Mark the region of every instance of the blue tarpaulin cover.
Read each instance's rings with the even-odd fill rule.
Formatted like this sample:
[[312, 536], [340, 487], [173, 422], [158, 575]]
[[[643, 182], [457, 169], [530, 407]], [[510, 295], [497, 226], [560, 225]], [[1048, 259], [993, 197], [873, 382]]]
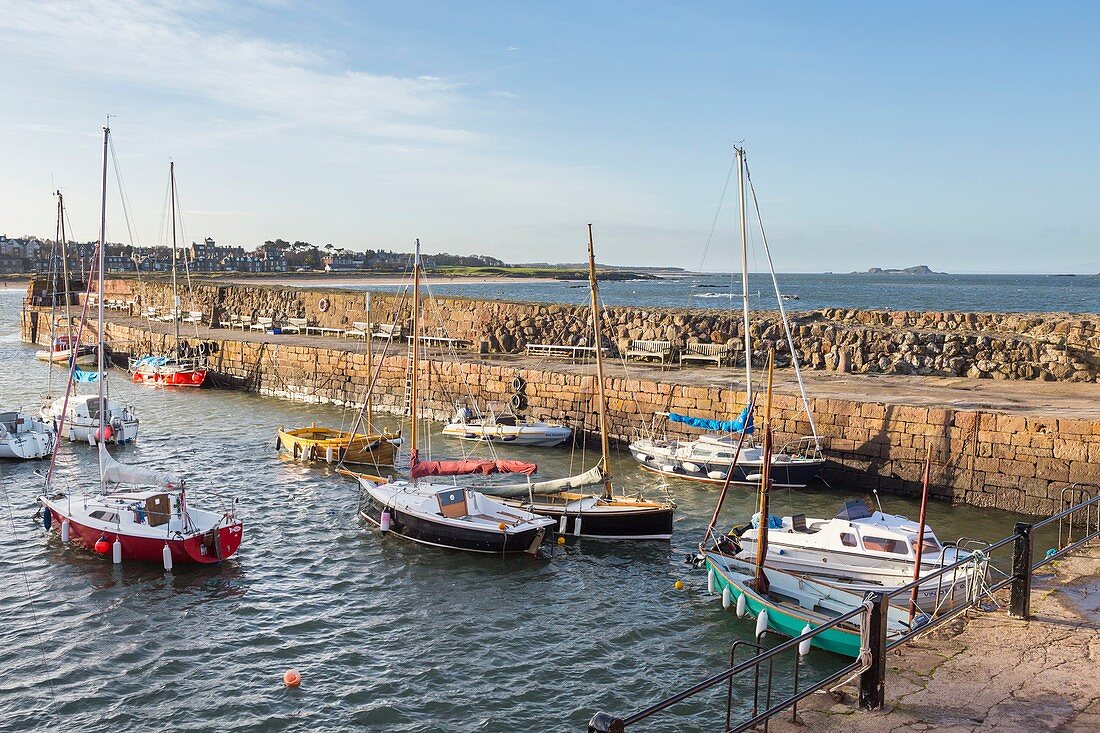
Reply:
[[74, 381], [81, 383], [89, 383], [98, 381], [99, 377], [99, 373], [95, 371], [87, 371], [76, 369], [74, 373]]
[[736, 420], [728, 421], [721, 421], [694, 417], [673, 413], [669, 414], [669, 421], [685, 424], [692, 427], [721, 432], [739, 433], [743, 431], [750, 434], [754, 433], [754, 425], [747, 405]]
[[132, 363], [132, 367], [149, 366], [155, 367], [160, 366], [164, 366], [168, 361], [167, 357], [163, 356], [148, 356], [137, 360]]

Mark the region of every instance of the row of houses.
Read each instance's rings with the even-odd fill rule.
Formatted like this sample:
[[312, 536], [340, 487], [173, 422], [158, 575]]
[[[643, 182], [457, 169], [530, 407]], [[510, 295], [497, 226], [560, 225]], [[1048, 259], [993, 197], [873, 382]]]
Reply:
[[[251, 273], [286, 272], [288, 265], [285, 253], [274, 247], [264, 247], [249, 253], [243, 247], [218, 245], [212, 237], [176, 251], [179, 268], [201, 273], [222, 272], [247, 272]], [[51, 241], [32, 237], [11, 238], [0, 234], [0, 274], [20, 274], [47, 273], [52, 268], [61, 271], [60, 250]], [[110, 272], [169, 272], [172, 266], [172, 250], [166, 246], [138, 247], [109, 243], [105, 255], [105, 269]], [[69, 242], [65, 247], [70, 273], [83, 275], [91, 270], [95, 249], [95, 242]]]

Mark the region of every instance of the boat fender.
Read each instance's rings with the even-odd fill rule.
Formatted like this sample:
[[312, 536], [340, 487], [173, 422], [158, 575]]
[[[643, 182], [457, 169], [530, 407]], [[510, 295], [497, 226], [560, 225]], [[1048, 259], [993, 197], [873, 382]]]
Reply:
[[522, 409], [522, 407], [524, 400], [522, 395], [518, 394], [514, 394], [510, 400], [510, 404], [513, 409], [518, 410]]
[[[811, 638], [805, 638], [799, 642], [798, 648], [798, 652], [801, 657], [805, 657], [810, 652], [811, 644]], [[812, 627], [807, 623], [802, 630], [801, 634], [804, 636], [812, 631]]]
[[106, 536], [102, 536], [95, 542], [94, 547], [95, 551], [100, 554], [106, 554], [110, 549], [110, 544], [105, 537]]
[[384, 510], [380, 516], [380, 528], [383, 533], [390, 532], [392, 520], [389, 510]]
[[761, 609], [756, 620], [755, 635], [757, 639], [767, 630], [768, 624], [768, 613], [766, 609]]
[[117, 536], [115, 540], [112, 544], [112, 560], [114, 564], [120, 564], [122, 561], [122, 546]]
[[62, 520], [61, 529], [61, 538], [62, 542], [67, 544], [70, 540], [70, 535], [71, 529], [69, 519]]
[[738, 618], [743, 618], [746, 612], [747, 605], [747, 601], [745, 596], [742, 592], [738, 597], [736, 604], [736, 614]]
[[51, 528], [52, 524], [52, 514], [48, 508], [46, 508], [43, 513], [42, 521], [44, 529], [48, 532]]
[[558, 533], [562, 535], [566, 534], [567, 520], [567, 515], [563, 513], [559, 520], [559, 524]]
[[581, 533], [582, 517], [578, 515], [575, 522], [573, 530], [573, 535], [576, 537], [580, 536]]
[[732, 600], [730, 591], [727, 585], [723, 590], [722, 595], [722, 604], [723, 608], [728, 610], [732, 604]]
[[715, 574], [713, 569], [708, 571], [708, 593], [714, 594], [716, 590], [716, 585]]
[[517, 375], [512, 379], [512, 387], [513, 391], [517, 393], [523, 391], [526, 386], [526, 382], [521, 376]]
[[162, 550], [162, 560], [164, 568], [166, 572], [171, 572], [173, 568], [173, 561], [171, 549], [166, 542]]
[[684, 469], [689, 472], [693, 473], [697, 473], [701, 471], [701, 467], [695, 463], [686, 461], [681, 464]]
[[334, 448], [330, 446], [326, 448], [326, 463], [332, 464], [334, 456]]
[[716, 480], [721, 480], [727, 476], [724, 472], [716, 470], [707, 472], [707, 476], [710, 478]]

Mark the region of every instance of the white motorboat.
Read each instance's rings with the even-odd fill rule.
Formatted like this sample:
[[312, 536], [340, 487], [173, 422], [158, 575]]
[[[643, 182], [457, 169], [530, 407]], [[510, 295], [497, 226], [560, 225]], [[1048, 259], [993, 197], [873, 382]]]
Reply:
[[488, 415], [480, 415], [467, 407], [458, 407], [451, 423], [445, 426], [442, 431], [445, 436], [471, 441], [491, 442], [540, 447], [551, 447], [559, 445], [569, 439], [572, 434], [571, 428], [560, 424], [552, 424], [511, 414], [497, 415], [491, 411]]
[[96, 356], [93, 346], [77, 346], [74, 339], [71, 343], [67, 336], [60, 336], [53, 339], [49, 349], [41, 349], [36, 351], [35, 356], [36, 360], [67, 366], [71, 365], [74, 355], [76, 364], [80, 366], [94, 365], [96, 361]]
[[[854, 592], [897, 588], [913, 582], [919, 531], [918, 523], [903, 516], [871, 511], [864, 501], [847, 501], [833, 519], [807, 518], [802, 515], [769, 518], [766, 567], [813, 578], [815, 582], [828, 584]], [[927, 613], [943, 610], [967, 599], [977, 580], [985, 577], [985, 564], [977, 562], [918, 586], [917, 605]], [[921, 574], [926, 575], [970, 557], [973, 553], [953, 545], [943, 546], [930, 527], [925, 526], [921, 559]], [[717, 540], [724, 551], [740, 550], [736, 557], [747, 559], [756, 556], [759, 516], [754, 516], [752, 524]]]
[[56, 445], [56, 433], [51, 423], [43, 421], [19, 411], [0, 412], [0, 458], [35, 459], [51, 455]]
[[[99, 415], [100, 400], [98, 396], [69, 395], [67, 406], [64, 395], [52, 400], [42, 407], [41, 417], [56, 424], [63, 424], [63, 436], [71, 441], [94, 444], [101, 426]], [[106, 414], [106, 442], [117, 444], [127, 443], [137, 440], [139, 421], [134, 407], [111, 398], [104, 399]]]

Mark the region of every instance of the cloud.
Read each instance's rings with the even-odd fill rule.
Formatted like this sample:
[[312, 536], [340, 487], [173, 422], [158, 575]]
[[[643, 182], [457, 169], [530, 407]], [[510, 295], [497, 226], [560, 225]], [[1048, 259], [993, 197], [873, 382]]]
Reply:
[[7, 57], [38, 68], [51, 67], [67, 75], [133, 87], [141, 91], [204, 99], [216, 105], [245, 113], [270, 125], [272, 118], [285, 126], [351, 133], [361, 137], [434, 144], [470, 142], [478, 136], [453, 121], [460, 116], [466, 103], [459, 91], [461, 86], [434, 76], [405, 77], [371, 73], [342, 67], [337, 58], [297, 45], [223, 29], [248, 23], [219, 23], [216, 8], [203, 4], [190, 6], [163, 0], [97, 0], [93, 2], [45, 2], [31, 4], [0, 0], [0, 34]]

